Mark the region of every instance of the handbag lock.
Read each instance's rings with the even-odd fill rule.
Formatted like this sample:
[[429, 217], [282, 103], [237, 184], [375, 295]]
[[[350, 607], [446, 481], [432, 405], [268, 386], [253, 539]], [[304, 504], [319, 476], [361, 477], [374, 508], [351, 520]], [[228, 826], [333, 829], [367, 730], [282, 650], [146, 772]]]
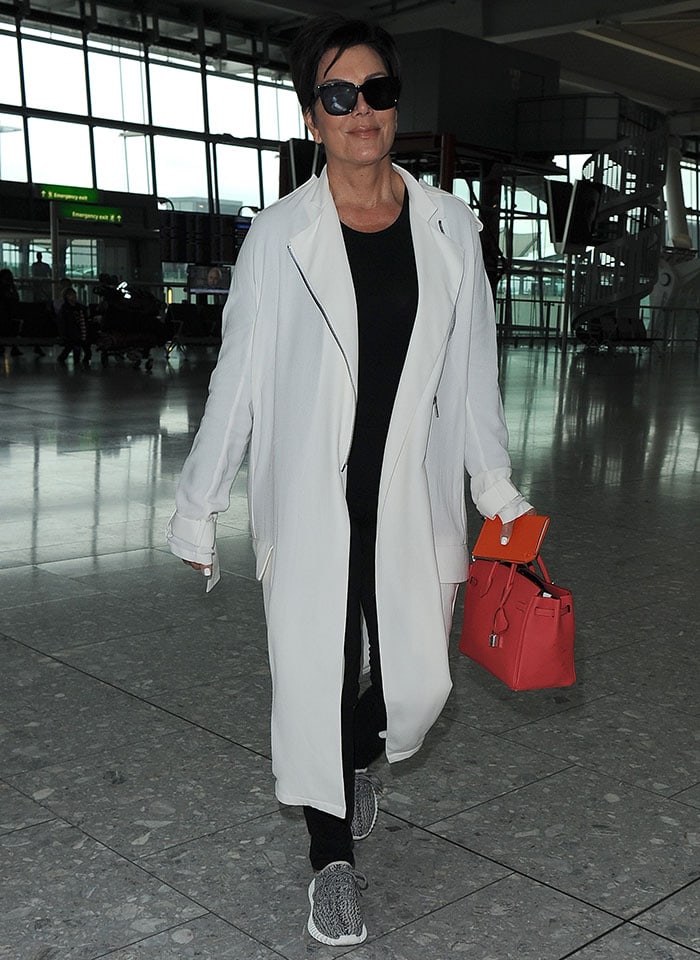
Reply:
[[497, 647], [499, 644], [499, 636], [495, 633], [491, 633], [489, 636], [489, 647]]

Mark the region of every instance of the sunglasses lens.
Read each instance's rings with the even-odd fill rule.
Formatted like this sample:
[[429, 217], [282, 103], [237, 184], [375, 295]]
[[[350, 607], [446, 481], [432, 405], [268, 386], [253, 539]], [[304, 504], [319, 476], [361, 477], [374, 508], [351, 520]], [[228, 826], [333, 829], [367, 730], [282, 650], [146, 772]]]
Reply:
[[400, 91], [400, 80], [395, 77], [384, 76], [366, 80], [362, 87], [362, 93], [368, 105], [375, 110], [383, 110], [390, 109], [396, 106]]
[[354, 85], [350, 83], [339, 82], [322, 85], [318, 88], [318, 93], [325, 111], [331, 115], [340, 116], [350, 114], [357, 103], [357, 91]]

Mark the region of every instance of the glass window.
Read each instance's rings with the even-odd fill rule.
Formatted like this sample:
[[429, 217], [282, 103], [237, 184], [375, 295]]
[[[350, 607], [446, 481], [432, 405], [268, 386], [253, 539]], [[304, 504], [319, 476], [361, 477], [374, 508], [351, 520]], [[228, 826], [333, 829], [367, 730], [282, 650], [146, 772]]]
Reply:
[[235, 214], [240, 206], [245, 205], [260, 206], [260, 192], [258, 166], [258, 153], [256, 149], [218, 144], [216, 148], [216, 154], [220, 209], [222, 213]]
[[225, 39], [226, 49], [239, 55], [246, 55], [250, 56], [254, 53], [253, 46], [253, 38], [240, 36], [227, 31]]
[[209, 64], [207, 68], [212, 73], [244, 80], [255, 81], [255, 71], [252, 65], [230, 60], [217, 59], [214, 64]]
[[37, 27], [31, 27], [25, 22], [22, 26], [22, 35], [30, 37], [38, 37], [44, 39], [57, 39], [62, 42], [79, 46], [82, 46], [82, 35], [76, 32], [71, 33], [70, 31], [63, 28], [55, 28], [50, 25], [44, 25]]
[[197, 131], [204, 131], [201, 73], [193, 71], [161, 64], [150, 65], [150, 77], [153, 123], [158, 126]]
[[[204, 200], [208, 206], [208, 192], [206, 172], [205, 144], [197, 141], [165, 136], [154, 136], [154, 143], [156, 170], [157, 195], [169, 198], [178, 208], [177, 199], [189, 199], [196, 198]], [[179, 209], [188, 209], [185, 205]]]
[[255, 111], [254, 84], [216, 75], [207, 75], [207, 91], [209, 114], [209, 128], [211, 133], [218, 134], [226, 133], [238, 138], [253, 137], [257, 136]]
[[97, 184], [98, 189], [138, 193], [152, 193], [152, 186], [149, 138], [142, 134], [111, 129], [95, 128], [94, 137]]
[[105, 51], [113, 53], [135, 56], [142, 56], [143, 49], [140, 43], [132, 41], [127, 42], [105, 37], [100, 39], [96, 35], [91, 34], [88, 40], [89, 49], [96, 51]]
[[0, 180], [27, 181], [26, 160], [22, 118], [8, 114], [0, 114]]
[[0, 241], [0, 268], [3, 269], [7, 268], [12, 270], [16, 278], [21, 274], [22, 268], [22, 253], [20, 244], [9, 241]]
[[[162, 42], [162, 46], [167, 47], [167, 38], [174, 38], [178, 40], [188, 39], [192, 41], [196, 41], [198, 34], [198, 29], [195, 23], [183, 23], [182, 19], [178, 20], [171, 20], [164, 16], [161, 11], [158, 15], [158, 29], [159, 37]], [[184, 56], [179, 51], [175, 56]]]
[[92, 178], [89, 134], [87, 126], [67, 122], [30, 118], [28, 122], [32, 175], [34, 182], [43, 183], [64, 184], [72, 186], [93, 187]]
[[93, 116], [136, 123], [146, 123], [148, 119], [145, 74], [145, 67], [143, 63], [133, 59], [91, 52], [88, 56], [92, 108]]
[[21, 105], [21, 94], [19, 74], [17, 44], [15, 37], [7, 34], [0, 34], [0, 98], [5, 103], [15, 105]]
[[22, 39], [22, 49], [27, 105], [34, 108], [59, 111], [79, 115], [86, 115], [87, 109], [83, 52], [78, 49], [32, 40]]
[[66, 249], [65, 260], [66, 275], [72, 278], [84, 277], [97, 278], [98, 274], [97, 259], [97, 241], [93, 239], [74, 238], [68, 244]]
[[478, 208], [481, 183], [477, 180], [468, 181], [463, 178], [454, 178], [452, 190], [454, 195], [459, 197], [465, 201], [478, 215]]
[[681, 176], [685, 206], [689, 208], [696, 209], [700, 208], [700, 199], [698, 195], [698, 168], [692, 167], [681, 164]]
[[590, 154], [572, 154], [568, 155], [556, 155], [553, 159], [556, 165], [563, 168], [567, 171], [568, 179], [572, 182], [582, 178], [583, 168], [590, 158]]
[[262, 150], [261, 154], [263, 177], [263, 192], [264, 206], [267, 206], [279, 198], [279, 179], [280, 157], [278, 151]]
[[291, 138], [304, 137], [304, 125], [296, 96], [293, 90], [282, 86], [262, 86], [258, 87], [258, 93], [260, 116], [260, 137], [267, 139], [285, 141]]

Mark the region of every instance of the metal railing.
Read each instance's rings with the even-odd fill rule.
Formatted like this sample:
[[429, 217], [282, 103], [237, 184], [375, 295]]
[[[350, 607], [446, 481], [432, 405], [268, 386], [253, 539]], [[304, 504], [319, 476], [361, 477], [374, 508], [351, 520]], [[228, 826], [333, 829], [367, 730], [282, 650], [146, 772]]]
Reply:
[[[541, 343], [545, 345], [552, 343], [558, 346], [568, 343], [575, 346], [582, 343], [571, 330], [566, 330], [565, 305], [561, 300], [542, 300], [531, 298], [497, 298], [496, 304], [497, 333], [500, 341]], [[638, 338], [610, 337], [603, 336], [595, 346], [609, 346], [631, 344], [643, 346], [645, 341], [661, 347], [687, 345], [700, 346], [700, 308], [671, 308], [640, 306], [637, 311], [646, 333], [645, 337]]]

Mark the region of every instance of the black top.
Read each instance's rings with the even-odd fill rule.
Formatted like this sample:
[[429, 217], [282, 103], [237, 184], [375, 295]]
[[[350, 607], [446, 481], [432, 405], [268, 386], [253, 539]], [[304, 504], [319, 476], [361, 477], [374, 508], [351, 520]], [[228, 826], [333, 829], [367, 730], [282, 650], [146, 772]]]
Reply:
[[347, 477], [347, 501], [351, 515], [360, 520], [372, 520], [376, 515], [380, 473], [389, 422], [414, 323], [418, 299], [418, 282], [410, 225], [408, 195], [406, 190], [402, 210], [397, 220], [386, 229], [371, 233], [359, 232], [341, 224], [356, 295], [358, 322], [358, 394], [355, 424]]

